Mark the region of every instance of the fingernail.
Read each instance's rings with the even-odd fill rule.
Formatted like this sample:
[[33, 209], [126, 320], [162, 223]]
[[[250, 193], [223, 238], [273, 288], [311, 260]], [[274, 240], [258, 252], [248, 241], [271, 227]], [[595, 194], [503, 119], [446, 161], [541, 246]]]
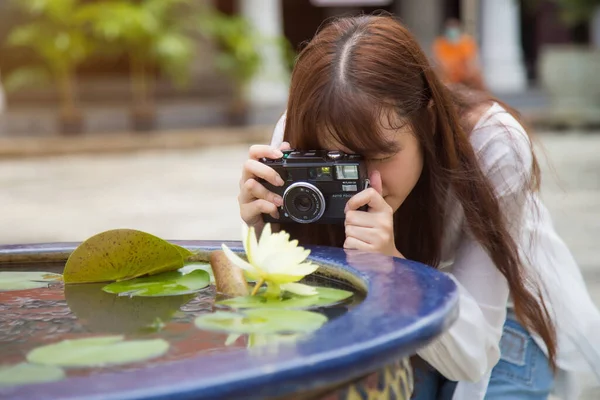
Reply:
[[284, 183], [283, 179], [279, 176], [277, 176], [276, 179], [276, 183], [278, 186], [282, 186]]
[[274, 149], [273, 151], [273, 155], [277, 158], [279, 158], [283, 157], [283, 153], [279, 150], [278, 149]]
[[283, 204], [283, 198], [279, 196], [275, 196], [274, 201], [277, 206], [282, 206]]

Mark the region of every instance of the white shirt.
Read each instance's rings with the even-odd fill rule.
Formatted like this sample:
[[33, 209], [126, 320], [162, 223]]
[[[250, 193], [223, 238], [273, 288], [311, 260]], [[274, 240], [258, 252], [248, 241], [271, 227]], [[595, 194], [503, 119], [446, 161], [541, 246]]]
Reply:
[[[528, 190], [532, 158], [529, 138], [521, 125], [498, 104], [494, 103], [474, 127], [469, 139], [478, 157], [480, 167], [492, 184], [503, 211], [508, 217], [510, 233], [517, 241], [530, 275], [538, 280], [545, 291], [545, 300], [556, 325], [558, 340], [557, 363], [561, 373], [557, 374], [555, 394], [565, 399], [576, 399], [578, 389], [573, 384], [573, 373], [594, 370], [600, 380], [600, 313], [589, 296], [579, 269], [566, 245], [554, 230], [549, 213], [536, 194]], [[457, 284], [459, 292], [459, 315], [455, 323], [444, 334], [416, 353], [447, 378], [458, 382], [453, 400], [475, 400], [484, 398], [491, 372], [500, 357], [499, 345], [507, 310], [510, 305], [508, 284], [487, 253], [466, 229], [462, 207], [451, 195], [447, 211], [446, 227], [442, 247], [442, 264], [439, 269], [449, 274]], [[285, 113], [276, 125], [271, 145], [278, 147], [283, 139]], [[534, 340], [546, 352], [544, 342], [534, 335]]]

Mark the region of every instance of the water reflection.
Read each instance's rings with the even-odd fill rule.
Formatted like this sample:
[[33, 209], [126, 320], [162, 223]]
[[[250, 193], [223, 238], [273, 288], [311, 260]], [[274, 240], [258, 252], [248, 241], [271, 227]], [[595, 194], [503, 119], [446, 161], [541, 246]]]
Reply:
[[[171, 320], [183, 305], [195, 298], [195, 294], [177, 296], [155, 297], [136, 297], [118, 296], [104, 292], [101, 288], [107, 284], [96, 284], [65, 285], [64, 291], [66, 302], [69, 307], [77, 317], [82, 325], [90, 332], [117, 333], [136, 333], [156, 324], [157, 319], [164, 323]], [[194, 307], [200, 312], [208, 306], [203, 302], [199, 302], [200, 306]]]
[[163, 338], [171, 344], [169, 351], [156, 359], [116, 366], [85, 368], [70, 368], [66, 370], [67, 376], [87, 376], [108, 372], [129, 371], [193, 357], [208, 353], [246, 351], [242, 342], [226, 347], [224, 343], [228, 334], [198, 330], [193, 324], [194, 318], [200, 314], [212, 311], [214, 291], [207, 289], [201, 294], [154, 298], [120, 297], [101, 291], [102, 284], [69, 285], [65, 288], [61, 284], [45, 288], [0, 293], [0, 365], [7, 366], [23, 363], [28, 352], [40, 346], [59, 342], [66, 339], [74, 339], [100, 335], [124, 334], [129, 338]]
[[[70, 368], [65, 371], [68, 377], [93, 375], [102, 373], [129, 371], [215, 353], [250, 352], [254, 355], [276, 354], [285, 350], [286, 354], [294, 354], [297, 343], [314, 335], [260, 335], [256, 334], [233, 337], [226, 333], [201, 330], [194, 325], [195, 318], [200, 315], [213, 312], [216, 293], [212, 286], [194, 294], [163, 297], [133, 297], [119, 296], [102, 291], [104, 284], [64, 285], [60, 283], [52, 283], [49, 287], [0, 293], [0, 365], [16, 365], [25, 361], [26, 354], [36, 347], [59, 342], [66, 339], [75, 339], [100, 335], [126, 335], [127, 339], [146, 338], [163, 338], [171, 344], [169, 351], [161, 357], [141, 362], [117, 366], [86, 368]], [[346, 302], [317, 310], [327, 316], [330, 321], [346, 313], [364, 299], [360, 294], [356, 294]], [[315, 276], [307, 279], [309, 284], [353, 290], [343, 283]], [[27, 265], [26, 269], [40, 270], [40, 266]], [[14, 268], [21, 271], [26, 268]], [[52, 272], [61, 272], [57, 268]]]
[[225, 346], [231, 346], [235, 344], [245, 345], [252, 353], [257, 355], [264, 354], [277, 354], [285, 346], [287, 351], [300, 340], [310, 337], [312, 334], [293, 333], [291, 334], [268, 334], [270, 335], [253, 333], [254, 334], [229, 334], [225, 342]]
[[[369, 292], [377, 293], [379, 300], [377, 304], [378, 309], [393, 311], [397, 315], [403, 315], [410, 319], [418, 318], [420, 314], [426, 311], [429, 304], [425, 294], [432, 282], [426, 282], [427, 277], [418, 271], [410, 268], [400, 268], [393, 258], [367, 252], [354, 250], [345, 250], [346, 260], [349, 265], [359, 270], [367, 273], [371, 272], [378, 278], [370, 282]], [[399, 288], [393, 286], [391, 282], [397, 282], [402, 281], [402, 292], [398, 293]], [[430, 268], [425, 266], [418, 266], [424, 268]]]

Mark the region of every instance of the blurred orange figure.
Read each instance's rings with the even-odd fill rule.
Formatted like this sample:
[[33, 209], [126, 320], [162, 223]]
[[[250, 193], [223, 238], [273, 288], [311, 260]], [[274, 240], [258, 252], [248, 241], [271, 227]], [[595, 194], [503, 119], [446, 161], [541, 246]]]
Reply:
[[455, 19], [449, 19], [445, 25], [444, 35], [436, 38], [433, 47], [433, 51], [439, 74], [442, 79], [448, 83], [461, 83], [474, 89], [485, 90], [478, 59], [478, 49], [475, 40], [469, 35], [462, 32], [459, 21]]

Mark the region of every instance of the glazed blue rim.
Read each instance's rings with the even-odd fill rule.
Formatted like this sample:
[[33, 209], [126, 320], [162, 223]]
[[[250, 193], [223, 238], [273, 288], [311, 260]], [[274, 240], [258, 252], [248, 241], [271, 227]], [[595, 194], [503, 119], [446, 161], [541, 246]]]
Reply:
[[[278, 397], [332, 387], [375, 371], [399, 359], [410, 356], [448, 329], [458, 315], [458, 293], [455, 283], [446, 275], [430, 267], [416, 262], [374, 254], [321, 246], [311, 246], [310, 260], [350, 272], [364, 282], [368, 292], [364, 301], [349, 312], [327, 323], [319, 330], [293, 345], [280, 347], [277, 353], [242, 352], [208, 354], [138, 370], [68, 378], [61, 381], [4, 388], [0, 388], [0, 398], [5, 399], [87, 399], [118, 400], [196, 399], [200, 398], [221, 399], [258, 399]], [[42, 252], [48, 254], [72, 251], [79, 243], [49, 243], [28, 245], [0, 246], [0, 255], [11, 253], [31, 255]], [[222, 241], [171, 241], [194, 250], [210, 251], [220, 248]], [[241, 242], [225, 242], [233, 251], [244, 251]]]

